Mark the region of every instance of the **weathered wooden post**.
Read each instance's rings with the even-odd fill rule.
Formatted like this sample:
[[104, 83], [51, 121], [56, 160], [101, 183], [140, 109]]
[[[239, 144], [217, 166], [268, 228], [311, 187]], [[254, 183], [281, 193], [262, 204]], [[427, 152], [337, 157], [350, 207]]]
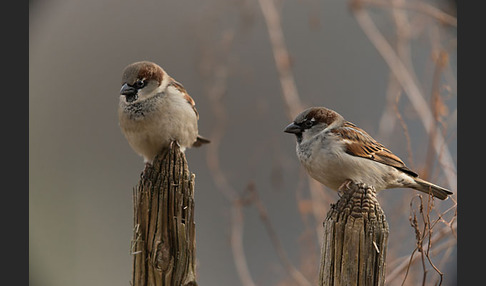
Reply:
[[134, 233], [131, 250], [133, 257], [133, 268], [132, 285], [137, 286], [188, 285], [197, 285], [196, 280], [194, 202], [194, 174], [190, 173], [185, 156], [176, 144], [172, 144], [171, 148], [160, 154], [155, 158], [152, 166], [148, 166], [143, 173], [139, 182], [135, 188], [133, 196], [134, 206]]
[[345, 286], [360, 286], [385, 285], [385, 262], [389, 230], [384, 213], [376, 199], [376, 192], [373, 187], [350, 182], [337, 203], [332, 205], [324, 223], [324, 236], [321, 254], [321, 266], [319, 276], [319, 285], [334, 286], [340, 285]]

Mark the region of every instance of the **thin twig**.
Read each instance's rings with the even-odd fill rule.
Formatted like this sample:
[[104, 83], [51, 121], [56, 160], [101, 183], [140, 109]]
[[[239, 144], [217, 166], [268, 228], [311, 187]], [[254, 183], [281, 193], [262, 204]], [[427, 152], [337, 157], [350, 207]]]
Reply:
[[[215, 64], [210, 75], [213, 79], [207, 81], [212, 83], [208, 88], [206, 94], [209, 99], [213, 113], [216, 118], [213, 130], [210, 137], [212, 142], [208, 145], [206, 156], [208, 167], [215, 183], [217, 190], [231, 203], [231, 248], [236, 269], [241, 282], [245, 286], [255, 286], [249, 270], [243, 244], [243, 215], [241, 211], [242, 203], [237, 191], [228, 181], [220, 165], [220, 145], [226, 131], [226, 125], [228, 121], [228, 115], [222, 100], [226, 94], [229, 69], [227, 61], [219, 64]], [[235, 34], [233, 30], [226, 30], [221, 38], [221, 42], [219, 46], [223, 48], [223, 54], [228, 55], [234, 41]]]
[[400, 125], [403, 129], [407, 145], [408, 160], [412, 169], [414, 168], [413, 158], [413, 154], [410, 136], [409, 134], [408, 127], [403, 118], [398, 108], [398, 104], [401, 94], [401, 92], [397, 94], [396, 101], [394, 106], [394, 110], [397, 118], [400, 124]]
[[378, 138], [384, 141], [385, 145], [387, 140], [391, 137], [391, 135], [395, 128], [396, 124], [396, 118], [395, 114], [394, 109], [396, 98], [395, 94], [401, 93], [401, 88], [400, 86], [394, 77], [392, 73], [390, 73], [386, 93], [386, 104], [378, 124]]
[[[238, 193], [229, 183], [221, 168], [219, 156], [220, 145], [225, 132], [228, 120], [228, 116], [222, 99], [225, 96], [227, 88], [228, 68], [228, 63], [222, 63], [215, 66], [211, 75], [213, 76], [213, 82], [206, 93], [211, 103], [212, 111], [216, 117], [215, 124], [210, 137], [211, 139], [211, 144], [208, 143], [206, 157], [208, 166], [218, 189], [226, 198], [229, 201], [235, 201], [238, 197]], [[221, 45], [227, 54], [234, 40], [234, 32], [230, 31], [225, 31], [221, 40], [220, 47]]]
[[[440, 51], [435, 62], [436, 63], [433, 75], [432, 86], [432, 95], [430, 101], [431, 101], [430, 105], [432, 109], [434, 121], [433, 122], [433, 129], [435, 130], [430, 138], [425, 162], [425, 166], [424, 170], [427, 172], [432, 169], [434, 156], [433, 146], [434, 146], [435, 137], [434, 135], [440, 133], [439, 124], [437, 123], [442, 123], [442, 126], [444, 126], [441, 120], [442, 110], [440, 109], [444, 108], [444, 104], [440, 95], [440, 86], [441, 74], [446, 64], [448, 56], [444, 51]], [[424, 174], [423, 176], [426, 180], [428, 178], [428, 174]], [[445, 127], [444, 130], [445, 133]]]
[[253, 280], [250, 273], [244, 250], [243, 243], [243, 219], [242, 206], [243, 204], [241, 200], [238, 200], [233, 203], [233, 206], [231, 212], [231, 246], [234, 258], [235, 264], [240, 280], [244, 286], [254, 286], [256, 285]]
[[[389, 82], [387, 90], [387, 104], [381, 119], [380, 122], [380, 129], [379, 134], [388, 137], [395, 125], [396, 119], [397, 119], [403, 129], [407, 145], [408, 160], [411, 168], [414, 169], [412, 147], [407, 125], [404, 120], [399, 110], [398, 106], [403, 90], [394, 74], [390, 70], [389, 78]], [[413, 28], [408, 19], [407, 14], [404, 10], [396, 8], [403, 0], [392, 0], [393, 7], [391, 11], [393, 21], [396, 32], [396, 36], [395, 47], [397, 51], [397, 55], [408, 67], [412, 66], [410, 48], [410, 40]]]
[[[394, 268], [392, 272], [387, 275], [387, 283], [391, 283], [398, 278], [404, 271], [406, 272], [405, 277], [406, 279], [410, 266], [419, 258], [413, 254], [419, 249], [416, 247], [408, 259], [404, 259], [398, 266]], [[437, 244], [452, 233], [456, 231], [457, 227], [457, 223], [454, 219], [449, 226], [440, 228], [433, 233], [431, 232], [426, 233], [430, 240], [430, 245], [434, 245]], [[434, 254], [439, 252], [439, 248], [432, 252]], [[418, 236], [422, 239], [425, 237]]]
[[272, 49], [281, 85], [283, 97], [286, 104], [288, 117], [294, 119], [296, 115], [302, 111], [303, 107], [300, 100], [291, 67], [290, 55], [286, 46], [283, 34], [280, 17], [274, 0], [259, 0], [259, 2], [267, 27], [272, 47]]

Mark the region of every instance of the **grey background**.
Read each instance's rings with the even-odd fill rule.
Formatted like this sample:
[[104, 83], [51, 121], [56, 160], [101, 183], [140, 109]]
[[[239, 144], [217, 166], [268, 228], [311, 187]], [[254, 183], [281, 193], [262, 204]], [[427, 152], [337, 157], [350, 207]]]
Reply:
[[[228, 62], [229, 73], [225, 97], [221, 101], [228, 115], [225, 132], [220, 147], [221, 166], [232, 187], [242, 193], [250, 182], [254, 183], [268, 211], [273, 225], [292, 261], [298, 266], [301, 260], [303, 226], [296, 201], [296, 190], [301, 187], [302, 170], [295, 155], [295, 138], [281, 131], [288, 123], [266, 26], [257, 1], [234, 0], [182, 1], [45, 0], [33, 2], [30, 7], [29, 122], [29, 174], [30, 178], [29, 217], [30, 284], [35, 286], [88, 285], [129, 285], [132, 259], [129, 252], [133, 223], [132, 191], [143, 168], [143, 160], [133, 152], [119, 130], [116, 111], [122, 69], [129, 63], [140, 60], [151, 60], [161, 65], [170, 75], [183, 84], [195, 101], [200, 115], [199, 126], [201, 135], [209, 137], [219, 123], [207, 96], [208, 84], [202, 71], [214, 67], [212, 63]], [[347, 1], [287, 0], [281, 2], [282, 24], [287, 46], [292, 57], [292, 67], [301, 99], [306, 106], [322, 105], [334, 109], [367, 131], [409, 163], [403, 131], [398, 127], [388, 136], [380, 136], [378, 126], [385, 107], [389, 70], [382, 58], [359, 27], [349, 9]], [[196, 219], [198, 278], [199, 285], [240, 285], [233, 261], [229, 240], [230, 226], [230, 204], [217, 189], [207, 166], [206, 151], [204, 147], [186, 151], [190, 168], [196, 175]], [[255, 208], [245, 207], [244, 243], [250, 270], [257, 285], [283, 285], [289, 278], [279, 261]], [[378, 196], [391, 220], [390, 255], [396, 257], [412, 252], [415, 246], [414, 233], [408, 222], [409, 209], [396, 210], [396, 200], [408, 202], [415, 192], [408, 190], [391, 190]], [[414, 163], [420, 169], [429, 139], [406, 97], [402, 95], [401, 108], [411, 134]], [[424, 33], [413, 42], [412, 54], [418, 79], [423, 83], [426, 96], [430, 96], [432, 63], [428, 34]], [[446, 138], [452, 154], [456, 159], [456, 129], [454, 111], [458, 102], [454, 87], [445, 101], [450, 113]], [[380, 9], [371, 9], [374, 20], [389, 40], [394, 40], [393, 28]], [[446, 274], [443, 285], [455, 285], [455, 250], [442, 269]], [[222, 34], [233, 30], [235, 37], [229, 53], [225, 54], [220, 47]], [[449, 58], [455, 75], [456, 56], [453, 48]], [[435, 182], [444, 184], [443, 173], [435, 171]], [[442, 31], [444, 37], [455, 38], [455, 29]], [[447, 4], [436, 0], [438, 7], [448, 9]], [[313, 222], [317, 228], [322, 221]]]

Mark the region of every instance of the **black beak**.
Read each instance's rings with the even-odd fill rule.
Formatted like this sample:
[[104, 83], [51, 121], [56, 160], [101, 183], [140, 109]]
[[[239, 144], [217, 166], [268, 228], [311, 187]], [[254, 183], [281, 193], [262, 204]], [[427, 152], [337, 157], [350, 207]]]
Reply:
[[302, 128], [298, 125], [294, 123], [290, 123], [284, 130], [284, 132], [289, 133], [297, 134], [302, 133]]
[[138, 90], [133, 87], [129, 86], [126, 82], [122, 87], [120, 91], [120, 93], [121, 95], [130, 96], [130, 97], [137, 94]]
[[122, 95], [125, 95], [127, 102], [132, 102], [136, 100], [137, 100], [138, 96], [138, 94], [137, 96], [138, 91], [136, 88], [129, 86], [126, 82], [122, 87], [120, 91], [121, 96]]

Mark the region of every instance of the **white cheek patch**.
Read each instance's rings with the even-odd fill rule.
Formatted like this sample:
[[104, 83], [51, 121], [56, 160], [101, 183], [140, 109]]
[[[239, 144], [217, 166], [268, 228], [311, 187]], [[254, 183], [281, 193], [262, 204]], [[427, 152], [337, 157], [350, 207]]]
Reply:
[[138, 90], [138, 94], [139, 98], [144, 99], [152, 98], [152, 97], [156, 96], [160, 92], [159, 88], [154, 88], [151, 86], [147, 86], [143, 88]]

